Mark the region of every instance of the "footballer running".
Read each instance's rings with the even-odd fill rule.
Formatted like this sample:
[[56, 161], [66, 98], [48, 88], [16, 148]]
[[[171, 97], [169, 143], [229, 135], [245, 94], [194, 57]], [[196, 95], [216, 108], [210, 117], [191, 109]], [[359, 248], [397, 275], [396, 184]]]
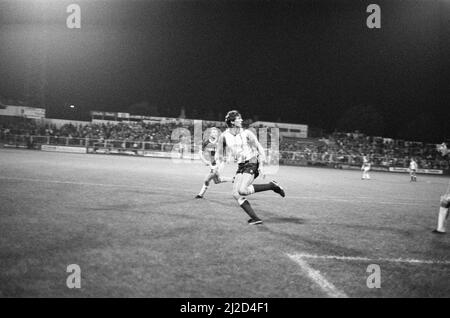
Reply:
[[[210, 130], [209, 138], [204, 142], [203, 141], [202, 147], [199, 152], [200, 159], [202, 160], [205, 165], [209, 166], [210, 171], [206, 177], [205, 177], [203, 186], [198, 194], [195, 198], [198, 199], [202, 199], [204, 196], [208, 188], [211, 181], [212, 181], [216, 184], [233, 181], [228, 177], [221, 176], [220, 173], [223, 168], [223, 161], [219, 167], [215, 159], [215, 155], [217, 150], [217, 146], [218, 138], [220, 134], [220, 129], [213, 127]], [[206, 159], [203, 153], [208, 154]]]
[[263, 224], [262, 220], [257, 216], [246, 197], [254, 193], [259, 192], [272, 190], [285, 198], [285, 191], [275, 180], [265, 184], [252, 184], [259, 175], [264, 175], [263, 169], [263, 165], [266, 159], [264, 150], [257, 138], [250, 130], [243, 129], [242, 124], [243, 120], [241, 115], [237, 110], [232, 110], [226, 114], [225, 121], [228, 128], [220, 135], [217, 145], [216, 159], [220, 165], [224, 160], [224, 151], [231, 151], [233, 157], [237, 158], [238, 168], [234, 180], [232, 195], [242, 209], [250, 216], [248, 223], [252, 225]]

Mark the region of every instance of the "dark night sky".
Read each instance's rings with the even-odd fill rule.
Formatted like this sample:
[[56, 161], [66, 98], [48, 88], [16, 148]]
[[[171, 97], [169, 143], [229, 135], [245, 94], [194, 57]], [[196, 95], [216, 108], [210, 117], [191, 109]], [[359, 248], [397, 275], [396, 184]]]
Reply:
[[[121, 0], [99, 1], [0, 1], [0, 95], [20, 99], [25, 95], [32, 77], [40, 72], [39, 52], [47, 52], [45, 98], [50, 115], [63, 117], [63, 103], [72, 103], [84, 110], [126, 111], [131, 104], [144, 101], [157, 107], [161, 116], [177, 116], [182, 106], [186, 108], [187, 117], [219, 119], [231, 108], [241, 109], [244, 115], [270, 121], [296, 122], [333, 131], [348, 109], [372, 106], [380, 116], [380, 133], [385, 136], [430, 139], [450, 137], [448, 126], [450, 33], [450, 1], [442, 0], [365, 1], [351, 0], [319, 1], [129, 1]], [[80, 30], [66, 29], [66, 5], [77, 2], [81, 6], [82, 26]], [[366, 8], [372, 2], [381, 6], [381, 29], [368, 29], [366, 25]]]

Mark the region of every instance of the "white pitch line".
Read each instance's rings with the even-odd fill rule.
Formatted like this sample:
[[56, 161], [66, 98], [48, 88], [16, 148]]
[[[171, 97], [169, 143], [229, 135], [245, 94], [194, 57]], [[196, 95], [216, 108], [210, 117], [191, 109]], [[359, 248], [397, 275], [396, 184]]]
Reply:
[[343, 292], [339, 290], [330, 282], [318, 271], [314, 269], [304, 260], [297, 254], [292, 255], [288, 254], [287, 256], [298, 264], [301, 268], [308, 276], [311, 280], [317, 284], [329, 297], [336, 298], [348, 298], [348, 296]]
[[[96, 183], [87, 182], [65, 181], [60, 180], [40, 179], [32, 178], [10, 177], [6, 177], [0, 176], [0, 179], [7, 180], [25, 181], [34, 182], [54, 183], [59, 184], [69, 184], [85, 186], [110, 187], [117, 188], [122, 188], [145, 189], [147, 185], [112, 184]], [[369, 202], [366, 197], [354, 197], [350, 199], [345, 199], [334, 197], [301, 196], [290, 195], [286, 197], [290, 199], [307, 200], [326, 201], [355, 203], [355, 200], [363, 200]], [[405, 205], [416, 206], [421, 204], [424, 205], [430, 205], [426, 202], [415, 202], [381, 201], [375, 201], [379, 204], [398, 205]], [[153, 191], [158, 190], [165, 192], [166, 191], [173, 191], [173, 188], [163, 187], [152, 188]], [[223, 191], [217, 191], [213, 190], [209, 193], [213, 193], [231, 195], [231, 191], [227, 192]], [[187, 192], [192, 193], [192, 190], [179, 188], [177, 191]]]
[[314, 259], [328, 259], [350, 261], [363, 261], [375, 263], [380, 262], [406, 263], [411, 264], [431, 264], [450, 265], [450, 261], [442, 260], [424, 260], [404, 258], [378, 258], [356, 257], [343, 256], [329, 255], [317, 255], [313, 254], [298, 253], [296, 254], [291, 254], [301, 259], [305, 258]]
[[48, 183], [65, 184], [79, 185], [94, 186], [111, 187], [132, 188], [137, 188], [142, 189], [143, 186], [124, 185], [118, 184], [114, 184], [92, 183], [87, 182], [65, 181], [57, 180], [41, 179], [29, 178], [9, 177], [0, 177], [0, 179], [21, 181], [40, 182]]

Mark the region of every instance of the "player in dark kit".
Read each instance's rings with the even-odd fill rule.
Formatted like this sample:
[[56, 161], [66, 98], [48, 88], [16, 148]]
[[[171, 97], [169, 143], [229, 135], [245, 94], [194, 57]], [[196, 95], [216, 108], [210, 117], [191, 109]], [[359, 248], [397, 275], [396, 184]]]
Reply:
[[[232, 178], [221, 176], [220, 174], [223, 168], [223, 164], [219, 166], [216, 161], [215, 156], [216, 155], [218, 138], [220, 134], [220, 130], [214, 127], [210, 129], [210, 133], [209, 137], [202, 145], [202, 149], [200, 149], [199, 154], [201, 159], [206, 165], [210, 167], [210, 172], [205, 178], [204, 183], [199, 193], [195, 198], [199, 199], [203, 198], [208, 188], [211, 181], [214, 181], [215, 184], [226, 182], [231, 182]], [[207, 155], [208, 159], [203, 155], [204, 151]]]
[[285, 196], [285, 190], [274, 181], [266, 184], [258, 184], [252, 185], [253, 181], [257, 178], [259, 174], [263, 174], [263, 164], [265, 161], [265, 153], [256, 136], [249, 130], [242, 129], [242, 117], [238, 111], [234, 110], [227, 113], [225, 120], [228, 128], [220, 135], [217, 146], [216, 158], [218, 162], [224, 162], [224, 150], [231, 151], [234, 158], [237, 158], [238, 168], [234, 179], [233, 196], [237, 201], [240, 206], [250, 217], [249, 224], [261, 224], [262, 220], [257, 216], [247, 199], [246, 196], [258, 192], [271, 190], [279, 194], [283, 197]]

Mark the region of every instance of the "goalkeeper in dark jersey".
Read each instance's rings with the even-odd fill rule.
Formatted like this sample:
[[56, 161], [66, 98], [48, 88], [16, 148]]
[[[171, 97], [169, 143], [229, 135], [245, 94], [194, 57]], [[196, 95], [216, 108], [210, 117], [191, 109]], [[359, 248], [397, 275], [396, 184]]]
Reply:
[[[204, 183], [199, 193], [195, 198], [199, 199], [203, 198], [208, 188], [211, 181], [214, 181], [215, 184], [226, 182], [231, 182], [232, 178], [228, 177], [224, 177], [220, 175], [220, 173], [223, 167], [218, 165], [215, 159], [215, 155], [217, 150], [217, 146], [218, 138], [220, 134], [220, 130], [214, 127], [210, 129], [210, 134], [208, 139], [203, 143], [202, 148], [199, 152], [200, 158], [205, 164], [210, 167], [210, 171], [205, 178]], [[204, 152], [207, 156], [205, 159]]]

